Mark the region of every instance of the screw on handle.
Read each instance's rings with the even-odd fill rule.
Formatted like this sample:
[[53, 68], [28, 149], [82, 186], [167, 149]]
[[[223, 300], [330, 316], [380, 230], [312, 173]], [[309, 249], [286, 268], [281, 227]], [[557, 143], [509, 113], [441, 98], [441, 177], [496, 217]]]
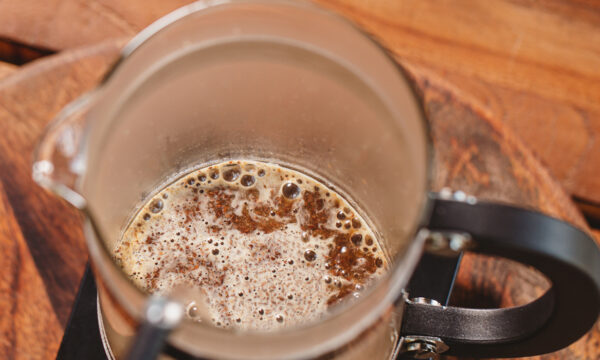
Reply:
[[[408, 303], [412, 303], [440, 307], [448, 305], [462, 256], [463, 246], [454, 246], [458, 238], [461, 244], [469, 244], [470, 238], [466, 235], [461, 233], [443, 232], [428, 232], [423, 254], [412, 276], [407, 288]], [[440, 338], [408, 334], [402, 338], [397, 359], [407, 360], [418, 359], [429, 359], [438, 360], [440, 354], [448, 350], [448, 347]]]
[[423, 359], [430, 359], [437, 360], [440, 358], [440, 354], [448, 350], [448, 346], [440, 339], [436, 337], [418, 336], [406, 336], [403, 340], [401, 352], [403, 353], [404, 358]]
[[144, 322], [140, 325], [136, 336], [128, 352], [126, 359], [131, 360], [152, 360], [157, 358], [164, 346], [167, 338], [171, 330], [179, 324], [183, 316], [183, 306], [178, 302], [170, 300], [164, 297], [152, 296], [149, 301], [146, 309]]

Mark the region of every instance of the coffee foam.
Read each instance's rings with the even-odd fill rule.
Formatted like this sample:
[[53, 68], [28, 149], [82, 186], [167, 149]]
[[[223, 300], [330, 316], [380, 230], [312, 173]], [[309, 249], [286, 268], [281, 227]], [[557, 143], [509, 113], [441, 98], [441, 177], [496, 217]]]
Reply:
[[365, 285], [382, 275], [387, 267], [386, 258], [367, 222], [339, 195], [311, 177], [277, 165], [250, 161], [230, 161], [191, 172], [163, 189], [141, 208], [114, 250], [114, 257], [137, 286], [150, 293], [167, 293], [177, 287], [192, 287], [205, 295], [200, 306], [200, 299], [191, 299], [188, 308], [188, 317], [198, 320], [205, 317], [199, 315], [205, 311], [216, 326], [249, 330], [271, 330], [315, 320], [325, 315], [329, 307], [349, 296], [358, 297]]

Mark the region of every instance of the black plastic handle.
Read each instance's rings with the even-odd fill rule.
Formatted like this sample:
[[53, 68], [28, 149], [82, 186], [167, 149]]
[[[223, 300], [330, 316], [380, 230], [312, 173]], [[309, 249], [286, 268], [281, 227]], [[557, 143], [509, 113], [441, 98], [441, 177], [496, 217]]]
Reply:
[[431, 198], [432, 212], [427, 229], [467, 232], [472, 236], [476, 245], [471, 251], [509, 258], [537, 268], [551, 281], [552, 287], [548, 292], [533, 302], [520, 307], [501, 309], [474, 309], [407, 303], [402, 328], [403, 335], [415, 335], [439, 337], [449, 346], [448, 355], [478, 357], [482, 358], [530, 356], [552, 352], [564, 348], [578, 339], [590, 329], [598, 318], [600, 307], [600, 250], [594, 240], [584, 232], [563, 221], [535, 212], [511, 206], [485, 202], [471, 203]]

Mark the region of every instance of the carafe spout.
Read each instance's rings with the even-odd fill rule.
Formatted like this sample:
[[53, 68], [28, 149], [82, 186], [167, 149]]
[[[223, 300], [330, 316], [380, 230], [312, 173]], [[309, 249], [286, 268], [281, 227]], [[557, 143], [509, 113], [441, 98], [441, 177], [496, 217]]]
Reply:
[[34, 151], [32, 174], [34, 181], [44, 188], [59, 196], [77, 208], [82, 210], [86, 205], [86, 200], [77, 189], [78, 181], [85, 172], [85, 162], [82, 155], [82, 140], [88, 111], [96, 98], [95, 93], [91, 92], [81, 96], [66, 106], [47, 127], [39, 141]]

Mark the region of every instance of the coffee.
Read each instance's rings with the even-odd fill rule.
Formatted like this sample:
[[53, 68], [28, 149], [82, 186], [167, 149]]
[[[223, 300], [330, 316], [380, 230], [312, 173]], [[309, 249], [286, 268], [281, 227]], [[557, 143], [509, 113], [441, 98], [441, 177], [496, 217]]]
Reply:
[[199, 320], [202, 308], [209, 311], [209, 318], [216, 326], [241, 329], [270, 330], [315, 320], [326, 314], [328, 308], [351, 296], [358, 297], [367, 284], [382, 275], [387, 267], [386, 257], [369, 225], [344, 198], [322, 183], [302, 173], [269, 162], [230, 161], [193, 171], [162, 189], [144, 205], [131, 222], [114, 250], [114, 257], [129, 277], [142, 289], [151, 293], [167, 293], [177, 287], [190, 287], [202, 292], [205, 304], [189, 303], [188, 317]]

